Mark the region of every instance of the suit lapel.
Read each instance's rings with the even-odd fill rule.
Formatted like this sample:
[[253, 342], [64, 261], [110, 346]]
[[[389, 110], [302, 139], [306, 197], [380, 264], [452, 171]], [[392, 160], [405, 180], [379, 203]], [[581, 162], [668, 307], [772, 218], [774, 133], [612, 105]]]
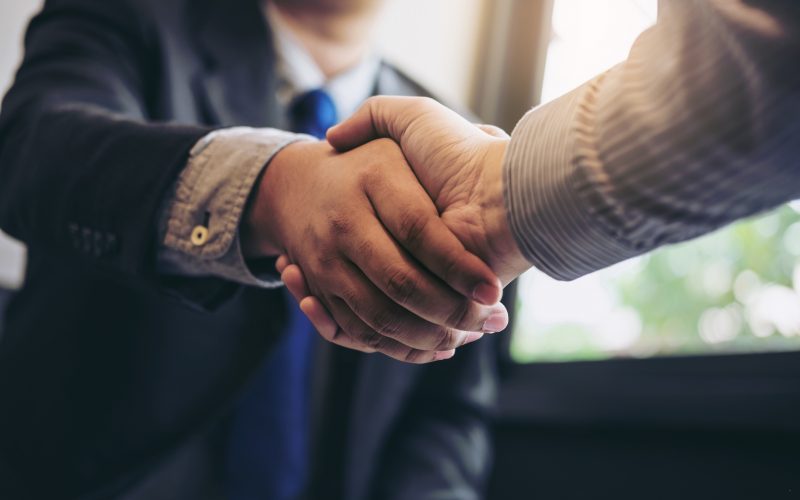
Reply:
[[193, 31], [198, 48], [205, 57], [203, 66], [194, 79], [195, 91], [203, 104], [206, 118], [210, 123], [226, 126], [243, 125], [260, 127], [268, 126], [285, 129], [286, 117], [276, 98], [278, 83], [274, 69], [275, 57], [271, 34], [258, 0], [199, 0], [194, 16]]

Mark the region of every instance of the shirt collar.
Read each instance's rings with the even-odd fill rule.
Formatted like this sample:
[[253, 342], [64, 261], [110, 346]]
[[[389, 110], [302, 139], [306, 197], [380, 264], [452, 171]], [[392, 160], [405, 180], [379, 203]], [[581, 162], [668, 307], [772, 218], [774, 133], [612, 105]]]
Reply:
[[380, 68], [380, 58], [374, 53], [370, 53], [356, 65], [331, 79], [326, 79], [324, 74], [308, 52], [293, 34], [276, 7], [269, 2], [265, 2], [264, 12], [272, 33], [276, 57], [276, 67], [280, 84], [277, 98], [286, 106], [298, 95], [316, 89], [323, 89], [330, 95], [336, 106], [339, 116], [343, 118], [351, 115], [374, 92]]

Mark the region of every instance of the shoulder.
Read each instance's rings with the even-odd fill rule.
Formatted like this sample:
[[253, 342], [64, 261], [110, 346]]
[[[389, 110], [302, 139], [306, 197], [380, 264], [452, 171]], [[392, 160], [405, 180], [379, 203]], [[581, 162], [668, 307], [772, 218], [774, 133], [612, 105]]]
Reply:
[[387, 95], [429, 97], [434, 99], [457, 112], [465, 118], [473, 122], [479, 121], [473, 113], [465, 107], [460, 105], [455, 104], [444, 99], [432, 92], [416, 79], [403, 70], [390, 62], [382, 61], [376, 88], [376, 95]]
[[174, 19], [177, 12], [181, 15], [190, 12], [189, 0], [46, 0], [39, 16], [34, 24], [52, 20], [59, 20], [67, 18], [95, 22], [114, 30], [126, 32], [135, 29], [148, 29], [155, 25], [161, 24], [165, 19]]

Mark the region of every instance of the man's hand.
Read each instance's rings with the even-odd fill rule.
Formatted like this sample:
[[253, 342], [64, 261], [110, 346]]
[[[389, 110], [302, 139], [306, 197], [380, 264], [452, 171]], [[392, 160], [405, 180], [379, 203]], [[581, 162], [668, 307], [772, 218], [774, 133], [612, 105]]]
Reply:
[[[473, 125], [454, 112], [430, 99], [405, 97], [376, 97], [369, 99], [356, 114], [328, 132], [328, 140], [338, 151], [350, 151], [377, 138], [388, 137], [398, 143], [420, 182], [433, 200], [443, 222], [469, 251], [482, 258], [506, 284], [530, 267], [513, 238], [506, 216], [503, 194], [502, 165], [509, 136], [495, 127]], [[303, 265], [290, 258], [283, 258], [278, 267], [287, 286], [301, 303], [301, 307], [318, 328], [329, 332], [335, 329], [335, 324], [305, 286]]]
[[398, 143], [419, 180], [434, 201], [445, 223], [468, 249], [483, 259], [506, 284], [530, 267], [530, 263], [522, 256], [511, 233], [507, 220], [503, 194], [502, 163], [510, 138], [497, 127], [475, 126], [453, 111], [428, 98], [403, 97], [375, 97], [370, 99], [349, 119], [329, 131], [328, 140], [338, 151], [346, 151], [379, 137], [389, 137]]
[[453, 349], [482, 336], [482, 332], [503, 329], [507, 323], [507, 312], [498, 302], [502, 292], [497, 276], [477, 257], [469, 252], [445, 225], [426, 191], [422, 188], [397, 145], [392, 140], [377, 140], [350, 152], [338, 154], [325, 142], [298, 142], [283, 149], [270, 161], [242, 223], [243, 246], [248, 257], [284, 254], [304, 270], [304, 291], [315, 296], [342, 329], [318, 328], [323, 336], [338, 344], [368, 352], [379, 351], [403, 361], [425, 362], [452, 357]]

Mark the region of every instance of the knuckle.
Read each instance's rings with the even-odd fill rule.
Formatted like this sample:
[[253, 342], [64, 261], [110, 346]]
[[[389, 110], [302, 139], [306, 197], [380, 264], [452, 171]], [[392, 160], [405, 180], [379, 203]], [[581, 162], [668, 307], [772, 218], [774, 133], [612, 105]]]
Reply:
[[390, 337], [396, 337], [400, 332], [401, 328], [398, 321], [390, 311], [380, 309], [372, 313], [371, 320], [376, 331], [380, 332], [383, 335]]
[[381, 334], [376, 331], [366, 329], [362, 334], [362, 342], [368, 347], [376, 351], [380, 351], [384, 343], [384, 338]]
[[422, 364], [427, 362], [431, 360], [431, 355], [425, 351], [423, 351], [416, 349], [410, 349], [406, 351], [402, 358], [404, 362], [415, 364]]
[[353, 312], [357, 314], [358, 312], [356, 309], [359, 303], [360, 295], [356, 289], [351, 287], [345, 287], [341, 290], [340, 295], [341, 299], [348, 305]]
[[345, 237], [352, 233], [353, 229], [353, 223], [349, 216], [345, 214], [332, 214], [328, 216], [327, 224], [328, 223], [329, 230], [334, 237]]
[[398, 303], [402, 305], [408, 303], [417, 292], [418, 286], [415, 279], [410, 276], [406, 271], [400, 270], [389, 272], [386, 284], [387, 293]]
[[429, 218], [418, 213], [410, 212], [405, 212], [401, 217], [399, 224], [399, 237], [408, 245], [414, 248], [418, 247], [423, 241], [423, 236], [430, 220]]
[[352, 317], [348, 317], [343, 326], [343, 331], [342, 333], [352, 340], [356, 340], [358, 341], [365, 342], [368, 333], [361, 323], [357, 320], [355, 316], [350, 316]]
[[458, 338], [455, 331], [448, 328], [440, 329], [437, 340], [437, 344], [433, 350], [438, 351], [444, 351], [460, 347]]
[[365, 101], [364, 108], [369, 115], [372, 122], [374, 126], [382, 123], [380, 119], [380, 113], [382, 106], [384, 102], [383, 98], [378, 96], [374, 96], [369, 98]]
[[456, 328], [460, 330], [471, 330], [469, 322], [471, 314], [471, 305], [469, 301], [465, 300], [458, 300], [454, 308], [450, 313], [447, 319], [447, 325], [453, 328]]
[[372, 348], [356, 339], [351, 339], [353, 342], [357, 347], [357, 349], [366, 354], [372, 354], [378, 352], [376, 349]]
[[356, 250], [361, 257], [366, 261], [370, 261], [375, 253], [375, 244], [372, 240], [365, 239], [356, 244]]
[[385, 178], [381, 169], [381, 164], [376, 161], [376, 160], [363, 164], [358, 174], [358, 179], [360, 186], [365, 189], [368, 188], [372, 189], [379, 188], [384, 181]]
[[365, 100], [365, 105], [369, 107], [371, 107], [379, 105], [383, 102], [383, 97], [379, 96], [371, 96]]
[[357, 333], [360, 326], [354, 315], [348, 315], [344, 320], [341, 326], [348, 334], [348, 335], [352, 335]]
[[340, 262], [340, 258], [338, 254], [334, 252], [321, 252], [316, 258], [316, 263], [319, 269], [325, 269], [329, 270]]

